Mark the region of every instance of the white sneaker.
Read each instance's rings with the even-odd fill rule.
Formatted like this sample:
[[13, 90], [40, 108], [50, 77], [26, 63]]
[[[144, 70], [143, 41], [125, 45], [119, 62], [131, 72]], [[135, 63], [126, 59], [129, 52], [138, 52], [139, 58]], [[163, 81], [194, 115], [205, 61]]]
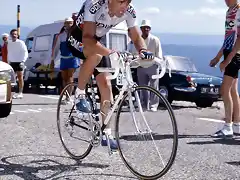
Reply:
[[240, 125], [237, 125], [233, 123], [233, 127], [232, 125], [233, 130], [233, 134], [237, 136], [240, 136]]
[[18, 93], [18, 95], [16, 92], [13, 96], [13, 99], [22, 99], [23, 98], [23, 94], [22, 93]]
[[156, 112], [157, 110], [157, 108], [153, 107], [150, 109], [152, 112]]

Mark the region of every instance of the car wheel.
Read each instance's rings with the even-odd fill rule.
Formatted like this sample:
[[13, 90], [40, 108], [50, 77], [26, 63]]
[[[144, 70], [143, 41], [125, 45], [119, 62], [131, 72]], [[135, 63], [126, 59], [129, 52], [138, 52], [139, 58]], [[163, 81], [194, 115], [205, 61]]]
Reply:
[[0, 110], [1, 108], [0, 114], [0, 118], [4, 118], [8, 116], [9, 116], [10, 113], [12, 108], [12, 102], [10, 103], [4, 104], [0, 104]]
[[170, 99], [168, 88], [165, 86], [159, 86], [159, 91], [169, 102], [171, 104], [173, 100], [172, 99], [171, 97]]
[[198, 106], [197, 107], [205, 108], [210, 107], [213, 105], [213, 101], [211, 100], [203, 99], [201, 99], [197, 101], [194, 103]]

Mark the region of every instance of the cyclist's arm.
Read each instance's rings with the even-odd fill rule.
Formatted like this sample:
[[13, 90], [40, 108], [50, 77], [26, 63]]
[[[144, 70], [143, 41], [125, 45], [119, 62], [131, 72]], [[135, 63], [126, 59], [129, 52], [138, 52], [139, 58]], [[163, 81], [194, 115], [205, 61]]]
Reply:
[[216, 58], [220, 60], [223, 55], [223, 45], [217, 54], [216, 57]]
[[129, 28], [129, 36], [132, 41], [133, 41], [134, 45], [138, 52], [143, 49], [147, 49], [144, 39], [142, 38], [136, 26], [135, 26], [131, 28]]
[[99, 42], [95, 39], [96, 27], [96, 23], [94, 22], [86, 21], [84, 22], [83, 35], [83, 41], [85, 52], [87, 52], [87, 54], [99, 54], [103, 56], [108, 56], [111, 52], [111, 50], [105, 47]]
[[136, 12], [133, 6], [130, 4], [127, 11], [128, 15], [128, 17], [126, 21], [128, 28], [128, 34], [134, 45], [136, 50], [139, 52], [142, 49], [147, 49], [144, 39], [142, 38], [138, 30], [137, 25], [136, 16]]

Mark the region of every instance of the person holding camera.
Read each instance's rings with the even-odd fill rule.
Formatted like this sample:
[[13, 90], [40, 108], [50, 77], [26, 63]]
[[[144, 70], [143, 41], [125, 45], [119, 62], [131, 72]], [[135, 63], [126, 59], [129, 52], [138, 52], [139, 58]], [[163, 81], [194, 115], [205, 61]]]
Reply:
[[23, 40], [18, 39], [18, 33], [16, 29], [12, 29], [10, 32], [11, 40], [8, 41], [8, 47], [7, 45], [8, 53], [8, 63], [11, 65], [17, 76], [19, 84], [19, 92], [14, 94], [12, 98], [19, 99], [23, 98], [23, 90], [24, 86], [23, 71], [25, 66], [24, 64], [28, 57], [28, 52], [27, 48]]

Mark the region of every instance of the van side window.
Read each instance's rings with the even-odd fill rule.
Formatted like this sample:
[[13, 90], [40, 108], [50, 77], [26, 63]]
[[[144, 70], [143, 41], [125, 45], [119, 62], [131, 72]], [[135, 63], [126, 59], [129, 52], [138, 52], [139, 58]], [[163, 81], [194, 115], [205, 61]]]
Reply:
[[33, 42], [34, 38], [32, 37], [31, 37], [27, 39], [25, 43], [27, 47], [28, 50], [32, 50], [33, 46]]
[[37, 51], [48, 51], [49, 49], [50, 41], [50, 37], [52, 36], [48, 35], [43, 35], [45, 36], [40, 36], [36, 37], [36, 40], [34, 50]]
[[110, 39], [109, 43], [110, 49], [113, 49], [117, 51], [126, 51], [127, 49], [127, 35], [125, 34], [113, 33], [109, 33], [109, 41]]

